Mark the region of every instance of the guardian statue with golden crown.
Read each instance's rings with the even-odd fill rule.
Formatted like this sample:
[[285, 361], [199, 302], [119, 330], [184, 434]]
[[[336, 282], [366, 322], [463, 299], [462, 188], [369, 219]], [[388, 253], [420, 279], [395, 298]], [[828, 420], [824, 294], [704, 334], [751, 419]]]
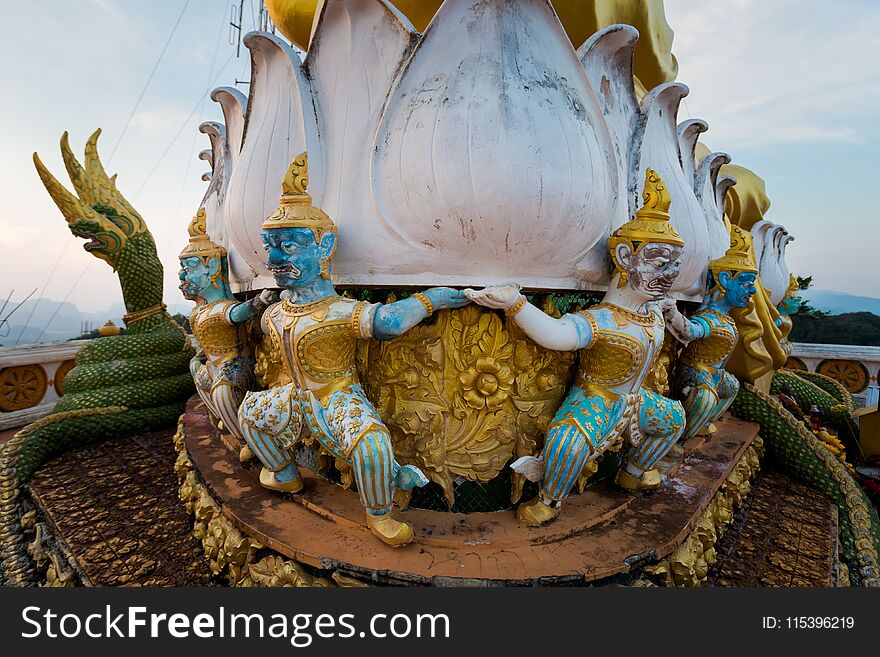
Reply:
[[674, 301], [670, 299], [662, 303], [669, 331], [685, 346], [679, 358], [676, 379], [687, 418], [687, 425], [683, 441], [710, 429], [733, 402], [739, 389], [739, 381], [724, 368], [738, 341], [738, 333], [735, 321], [730, 315], [732, 309], [745, 308], [755, 293], [758, 270], [750, 252], [748, 238], [741, 228], [734, 225], [731, 229], [730, 247], [724, 256], [711, 262], [707, 274], [707, 295], [697, 310], [688, 318], [679, 312]]
[[408, 490], [428, 483], [417, 466], [397, 464], [388, 430], [360, 384], [355, 365], [356, 341], [371, 338], [385, 341], [403, 334], [437, 310], [468, 305], [463, 293], [449, 288], [433, 288], [406, 299], [385, 305], [344, 298], [337, 293], [330, 279], [331, 262], [337, 246], [337, 229], [329, 216], [314, 205], [308, 192], [308, 160], [305, 152], [294, 158], [283, 180], [280, 207], [263, 224], [262, 238], [267, 257], [267, 265], [282, 291], [282, 299], [265, 310], [260, 325], [283, 363], [279, 382], [268, 390], [248, 393], [237, 414], [244, 438], [264, 466], [259, 481], [269, 489], [284, 492], [300, 492], [304, 485], [295, 460], [295, 451], [301, 440], [316, 441], [335, 458], [350, 464], [370, 530], [389, 546], [400, 546], [412, 541], [413, 527], [390, 516], [395, 489]]
[[529, 526], [541, 526], [557, 518], [562, 503], [582, 476], [590, 474], [590, 465], [603, 453], [626, 446], [625, 463], [617, 474], [616, 483], [629, 490], [657, 488], [661, 482], [659, 471], [654, 467], [684, 432], [684, 413], [681, 404], [647, 389], [643, 384], [663, 344], [665, 323], [658, 303], [665, 299], [678, 275], [684, 242], [669, 221], [670, 196], [658, 173], [647, 169], [643, 195], [644, 204], [633, 219], [615, 230], [607, 243], [615, 269], [609, 290], [599, 305], [555, 319], [530, 304], [515, 285], [489, 287], [480, 291], [466, 290], [468, 298], [484, 306], [504, 309], [532, 340], [545, 348], [561, 351], [579, 351], [580, 358], [576, 381], [550, 425], [540, 457], [526, 456], [516, 460], [511, 467], [533, 481], [541, 482], [539, 496], [519, 507], [517, 516]]
[[[184, 296], [197, 304], [190, 317], [190, 326], [201, 347], [190, 365], [197, 392], [214, 417], [222, 422], [223, 428], [241, 441], [242, 436], [238, 426], [237, 411], [248, 389], [253, 388], [253, 357], [243, 329], [247, 322], [261, 313], [276, 298], [272, 290], [266, 290], [259, 296], [246, 302], [237, 302], [229, 288], [227, 250], [214, 243], [206, 233], [206, 212], [201, 208], [191, 221], [189, 228], [189, 243], [180, 254], [179, 288]], [[243, 443], [240, 458], [246, 461], [250, 456], [250, 451]]]

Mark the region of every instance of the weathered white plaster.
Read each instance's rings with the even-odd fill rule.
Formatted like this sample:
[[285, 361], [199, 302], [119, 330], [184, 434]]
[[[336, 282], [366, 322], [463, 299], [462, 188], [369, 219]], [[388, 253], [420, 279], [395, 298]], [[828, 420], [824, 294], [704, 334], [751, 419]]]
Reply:
[[707, 262], [727, 250], [722, 203], [731, 179], [718, 176], [719, 153], [696, 166], [693, 151], [707, 123], [695, 118], [677, 125], [678, 107], [688, 88], [678, 82], [660, 85], [637, 103], [631, 61], [638, 34], [631, 26], [615, 25], [600, 31], [575, 51], [548, 0], [446, 0], [423, 36], [385, 0], [327, 0], [322, 4], [311, 46], [303, 64], [293, 49], [275, 36], [253, 32], [244, 39], [253, 61], [248, 100], [225, 87], [212, 95], [223, 109], [225, 126], [207, 123], [201, 128], [211, 139], [212, 176], [205, 202], [210, 233], [229, 249], [234, 291], [274, 285], [264, 266], [259, 226], [278, 204], [280, 183], [290, 159], [308, 149], [311, 196], [337, 222], [341, 241], [333, 264], [336, 284], [373, 286], [484, 285], [515, 281], [529, 288], [604, 290], [610, 274], [606, 238], [639, 207], [645, 167], [658, 171], [671, 191], [671, 221], [686, 242], [681, 273], [674, 289], [677, 298], [700, 299]]

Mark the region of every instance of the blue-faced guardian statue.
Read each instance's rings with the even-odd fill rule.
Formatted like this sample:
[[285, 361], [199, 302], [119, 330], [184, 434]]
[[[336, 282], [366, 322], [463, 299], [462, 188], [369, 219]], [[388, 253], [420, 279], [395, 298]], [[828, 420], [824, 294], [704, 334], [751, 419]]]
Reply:
[[[189, 365], [198, 394], [214, 417], [222, 421], [223, 428], [241, 441], [242, 438], [237, 419], [238, 408], [248, 389], [253, 387], [253, 357], [245, 339], [243, 327], [246, 322], [260, 313], [273, 300], [270, 293], [246, 302], [239, 302], [234, 298], [228, 283], [227, 254], [225, 249], [211, 241], [206, 232], [206, 214], [202, 207], [194, 217], [189, 227], [189, 243], [180, 254], [179, 287], [184, 297], [197, 303], [190, 317], [190, 326], [201, 347]], [[240, 454], [242, 460], [247, 460], [251, 451], [242, 444]]]
[[360, 385], [355, 367], [355, 350], [358, 339], [391, 339], [404, 333], [438, 309], [460, 307], [469, 303], [462, 293], [448, 288], [434, 288], [386, 306], [345, 298], [337, 294], [330, 278], [331, 261], [337, 245], [337, 229], [328, 215], [314, 205], [306, 191], [308, 180], [307, 155], [303, 153], [292, 161], [282, 185], [283, 194], [278, 210], [264, 222], [262, 235], [269, 268], [282, 291], [282, 300], [266, 310], [260, 325], [281, 357], [286, 384], [247, 395], [239, 411], [239, 422], [246, 440], [264, 466], [260, 478], [262, 485], [276, 491], [299, 492], [304, 484], [294, 459], [295, 446], [305, 438], [316, 440], [334, 457], [350, 464], [370, 530], [385, 543], [396, 547], [412, 541], [413, 527], [392, 517], [391, 510], [394, 489], [408, 490], [428, 483], [421, 471], [413, 466], [402, 466], [395, 461], [389, 432]]
[[701, 305], [689, 318], [680, 313], [672, 299], [663, 302], [663, 310], [669, 331], [685, 346], [679, 357], [675, 378], [687, 418], [687, 429], [681, 439], [685, 440], [702, 432], [711, 433], [713, 424], [732, 403], [739, 389], [739, 381], [723, 368], [737, 344], [738, 332], [730, 312], [737, 308], [746, 308], [755, 292], [758, 270], [748, 249], [748, 243], [739, 226], [731, 226], [731, 245], [724, 256], [710, 263], [707, 278], [708, 292]]

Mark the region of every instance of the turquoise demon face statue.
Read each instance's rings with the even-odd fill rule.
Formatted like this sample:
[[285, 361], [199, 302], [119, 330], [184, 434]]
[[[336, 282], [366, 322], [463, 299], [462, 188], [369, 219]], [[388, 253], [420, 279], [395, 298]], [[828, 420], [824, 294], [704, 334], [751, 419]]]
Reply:
[[200, 257], [195, 256], [180, 259], [181, 267], [179, 273], [180, 284], [179, 288], [187, 300], [195, 300], [201, 298], [205, 298], [207, 291], [218, 287], [218, 278], [221, 273], [221, 263], [219, 257], [208, 258], [207, 263]]
[[291, 289], [308, 287], [322, 277], [329, 278], [329, 260], [333, 253], [337, 237], [332, 233], [325, 233], [320, 242], [316, 242], [314, 234], [311, 229], [303, 227], [292, 228], [272, 228], [263, 230], [262, 239], [267, 255], [267, 267], [272, 273], [279, 287]]
[[718, 274], [718, 283], [723, 288], [727, 302], [732, 308], [743, 308], [747, 306], [751, 298], [757, 291], [756, 284], [757, 274], [750, 272], [738, 272], [720, 271]]
[[799, 296], [795, 295], [786, 295], [780, 303], [778, 309], [782, 315], [789, 316], [797, 313], [803, 303], [803, 299]]

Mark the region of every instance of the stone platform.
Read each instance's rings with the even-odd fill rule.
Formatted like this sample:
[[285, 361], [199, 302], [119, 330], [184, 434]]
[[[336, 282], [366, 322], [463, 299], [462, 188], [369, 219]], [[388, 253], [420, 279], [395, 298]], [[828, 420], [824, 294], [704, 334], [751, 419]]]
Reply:
[[358, 495], [304, 470], [305, 490], [297, 496], [266, 491], [258, 484], [258, 468], [243, 467], [218, 437], [200, 400], [192, 399], [183, 418], [186, 449], [198, 475], [231, 523], [245, 534], [277, 552], [300, 563], [376, 583], [422, 585], [525, 585], [582, 584], [606, 580], [667, 556], [683, 542], [758, 433], [758, 425], [725, 417], [710, 440], [689, 446], [683, 461], [671, 470], [663, 487], [654, 493], [629, 494], [601, 481], [586, 493], [570, 497], [559, 520], [545, 528], [532, 529], [520, 525], [512, 511], [458, 514], [412, 509], [397, 513], [415, 526], [416, 537], [412, 545], [396, 549], [383, 545], [365, 528]]

